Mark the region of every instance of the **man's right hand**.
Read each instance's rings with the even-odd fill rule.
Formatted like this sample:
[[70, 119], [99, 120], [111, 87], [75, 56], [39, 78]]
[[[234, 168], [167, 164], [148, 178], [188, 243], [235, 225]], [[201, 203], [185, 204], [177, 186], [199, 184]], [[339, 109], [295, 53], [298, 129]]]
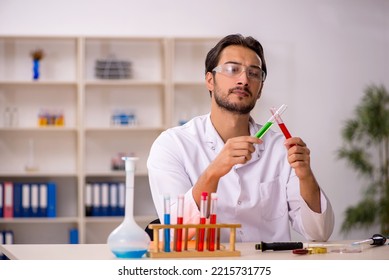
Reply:
[[252, 154], [255, 150], [254, 144], [261, 144], [262, 140], [255, 137], [249, 136], [239, 136], [227, 140], [223, 148], [219, 154], [210, 164], [207, 171], [220, 178], [228, 173], [234, 165], [239, 164], [244, 164], [252, 158]]

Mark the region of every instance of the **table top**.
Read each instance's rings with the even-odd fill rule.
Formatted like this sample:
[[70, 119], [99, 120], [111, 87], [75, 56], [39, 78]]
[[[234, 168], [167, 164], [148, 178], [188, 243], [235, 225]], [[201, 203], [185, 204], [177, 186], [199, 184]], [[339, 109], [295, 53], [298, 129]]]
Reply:
[[[307, 254], [303, 255], [295, 254], [290, 250], [284, 251], [260, 251], [255, 249], [255, 243], [236, 243], [235, 250], [240, 251], [241, 255], [237, 257], [216, 257], [219, 259], [278, 260], [346, 260], [389, 260], [389, 248], [388, 244], [380, 246], [363, 245], [362, 249], [358, 252], [346, 252], [340, 253], [336, 244], [350, 245], [352, 241], [344, 241], [340, 242], [334, 242], [322, 243], [323, 246], [327, 248], [327, 253], [321, 254]], [[18, 260], [112, 260], [117, 259], [110, 250], [107, 244], [13, 244], [11, 245], [0, 245], [0, 249], [9, 259]], [[192, 259], [216, 259], [213, 257], [205, 257], [197, 258]], [[154, 258], [143, 257], [144, 260], [149, 260]]]

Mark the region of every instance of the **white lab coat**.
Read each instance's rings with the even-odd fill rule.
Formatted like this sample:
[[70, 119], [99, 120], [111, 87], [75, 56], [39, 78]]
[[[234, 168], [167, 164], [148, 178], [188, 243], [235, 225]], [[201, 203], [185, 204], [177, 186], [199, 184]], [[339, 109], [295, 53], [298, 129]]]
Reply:
[[[321, 205], [322, 213], [315, 213], [307, 205], [300, 195], [298, 178], [287, 161], [286, 155], [287, 151], [283, 143], [285, 139], [281, 133], [269, 130], [263, 138], [263, 144], [257, 145], [250, 161], [245, 164], [234, 166], [231, 171], [220, 179], [218, 186], [217, 223], [238, 223], [242, 226], [236, 230], [236, 242], [264, 242], [287, 241], [291, 239], [290, 226], [309, 240], [326, 241], [332, 233], [334, 225], [334, 215], [330, 202], [321, 189]], [[223, 147], [224, 143], [214, 128], [210, 119], [210, 114], [196, 117], [184, 125], [166, 130], [153, 143], [147, 163], [152, 196], [159, 218], [163, 221], [164, 212], [163, 202], [164, 194], [171, 194], [171, 222], [176, 221], [177, 203], [178, 194], [185, 194], [184, 223], [199, 223], [199, 210], [192, 196], [192, 188], [201, 174], [215, 158]], [[262, 127], [250, 119], [250, 134], [253, 135]], [[221, 240], [225, 242], [229, 240], [229, 231], [222, 231]]]

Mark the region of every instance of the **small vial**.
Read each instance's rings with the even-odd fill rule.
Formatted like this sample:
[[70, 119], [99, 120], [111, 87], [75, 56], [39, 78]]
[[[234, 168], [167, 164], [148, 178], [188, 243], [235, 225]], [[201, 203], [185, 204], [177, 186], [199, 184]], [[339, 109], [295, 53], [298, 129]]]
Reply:
[[124, 110], [120, 111], [119, 115], [120, 121], [120, 125], [123, 126], [127, 126], [129, 123], [129, 118], [128, 114], [124, 111], [122, 111]]
[[62, 110], [60, 110], [56, 113], [55, 118], [55, 126], [64, 126], [64, 114]]
[[46, 110], [42, 109], [41, 109], [38, 115], [38, 126], [43, 127], [43, 126], [47, 126], [48, 124], [48, 122]]

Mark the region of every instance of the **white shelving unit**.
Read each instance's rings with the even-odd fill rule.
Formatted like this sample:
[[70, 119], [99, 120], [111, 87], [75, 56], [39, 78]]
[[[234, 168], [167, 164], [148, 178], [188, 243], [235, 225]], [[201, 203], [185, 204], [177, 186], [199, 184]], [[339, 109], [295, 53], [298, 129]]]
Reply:
[[[0, 37], [0, 181], [26, 182], [37, 181], [53, 181], [57, 183], [57, 218], [26, 218], [0, 219], [0, 230], [13, 230], [16, 243], [68, 243], [70, 228], [79, 229], [79, 243], [104, 243], [109, 233], [122, 221], [122, 217], [85, 217], [85, 186], [87, 182], [119, 181], [124, 182], [124, 171], [111, 171], [111, 158], [120, 152], [136, 154], [140, 159], [137, 163], [134, 213], [139, 224], [144, 226], [156, 216], [148, 184], [146, 163], [150, 147], [157, 136], [164, 130], [196, 115], [208, 112], [210, 101], [204, 82], [204, 65], [205, 55], [216, 42], [218, 38], [67, 37]], [[97, 79], [95, 75], [95, 63], [97, 59], [115, 58], [132, 62], [132, 77], [124, 79]], [[63, 127], [39, 127], [38, 114], [43, 108], [63, 112], [66, 121]], [[136, 115], [136, 124], [129, 126], [112, 126], [112, 115], [116, 110], [131, 111]], [[41, 62], [41, 77], [33, 82], [31, 50], [43, 49], [45, 54]], [[38, 169], [34, 171], [25, 171], [26, 164], [29, 159], [29, 145], [33, 141], [35, 158]], [[6, 110], [13, 112], [15, 122], [10, 124], [5, 118]]]

